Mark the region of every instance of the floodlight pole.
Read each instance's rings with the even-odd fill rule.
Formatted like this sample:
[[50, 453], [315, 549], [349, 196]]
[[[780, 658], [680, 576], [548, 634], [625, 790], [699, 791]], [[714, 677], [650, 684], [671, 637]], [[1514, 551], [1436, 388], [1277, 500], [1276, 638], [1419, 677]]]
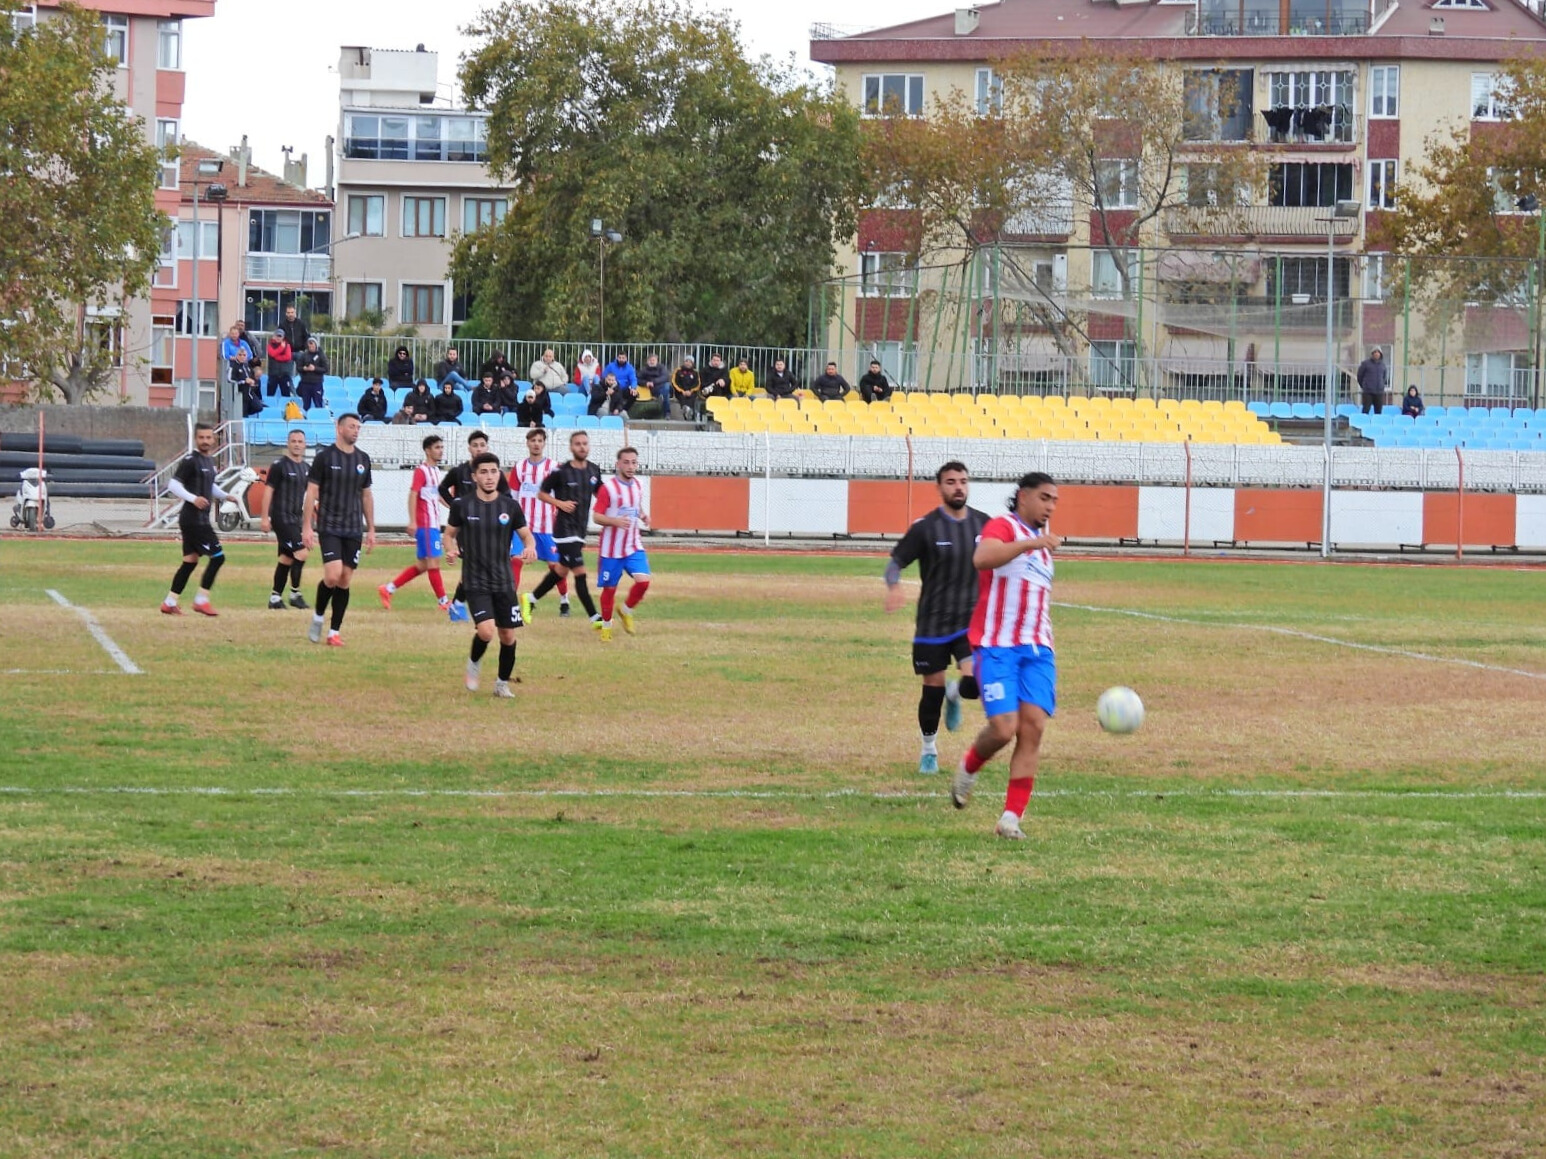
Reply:
[[1330, 215], [1322, 219], [1327, 225], [1328, 280], [1326, 290], [1326, 363], [1323, 435], [1324, 467], [1321, 558], [1329, 558], [1331, 553], [1332, 495], [1333, 471], [1332, 445], [1336, 371], [1334, 317], [1334, 258], [1335, 224], [1338, 220], [1356, 218], [1361, 211], [1361, 202], [1339, 199], [1335, 204]]

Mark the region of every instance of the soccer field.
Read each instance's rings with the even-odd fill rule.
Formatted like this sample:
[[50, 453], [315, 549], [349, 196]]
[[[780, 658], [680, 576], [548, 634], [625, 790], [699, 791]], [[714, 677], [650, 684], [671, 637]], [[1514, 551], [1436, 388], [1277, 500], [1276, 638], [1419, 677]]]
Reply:
[[[950, 808], [945, 777], [919, 777], [910, 613], [882, 614], [882, 557], [659, 552], [638, 635], [606, 645], [549, 599], [521, 637], [515, 702], [461, 689], [469, 627], [447, 624], [419, 579], [382, 612], [373, 589], [410, 559], [406, 547], [382, 547], [365, 560], [339, 651], [307, 644], [305, 613], [264, 609], [273, 548], [236, 543], [214, 593], [219, 619], [156, 614], [178, 554], [175, 543], [0, 541], [0, 1155], [35, 1156], [936, 1156], [1535, 1156], [1546, 1147], [1546, 571], [1061, 558], [1055, 592], [1061, 696], [1021, 843], [994, 840], [1007, 762], [990, 763], [968, 810]], [[1096, 695], [1118, 682], [1139, 690], [1150, 717], [1134, 737], [1105, 736], [1092, 719]], [[971, 704], [963, 731], [941, 736], [941, 764], [951, 769], [981, 718]], [[133, 668], [130, 676], [87, 627], [84, 611]]]

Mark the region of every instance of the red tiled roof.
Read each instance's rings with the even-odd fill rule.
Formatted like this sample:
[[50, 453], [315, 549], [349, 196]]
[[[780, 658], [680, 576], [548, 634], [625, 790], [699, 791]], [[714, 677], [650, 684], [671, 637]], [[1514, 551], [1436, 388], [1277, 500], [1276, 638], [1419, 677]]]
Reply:
[[[229, 156], [190, 142], [182, 144], [179, 160], [182, 203], [191, 204], [194, 177], [197, 163], [202, 160], [219, 159], [225, 162], [224, 170], [213, 181], [226, 185], [228, 203], [267, 205], [293, 205], [323, 208], [333, 206], [332, 200], [319, 191], [306, 189], [287, 183], [280, 178], [249, 164], [246, 186], [238, 185], [238, 163]], [[201, 179], [201, 185], [211, 180], [206, 176]]]

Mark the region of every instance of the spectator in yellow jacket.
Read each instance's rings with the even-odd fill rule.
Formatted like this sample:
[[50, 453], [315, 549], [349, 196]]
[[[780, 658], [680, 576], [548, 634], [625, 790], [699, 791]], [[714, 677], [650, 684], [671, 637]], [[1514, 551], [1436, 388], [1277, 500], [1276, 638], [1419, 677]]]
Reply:
[[747, 358], [741, 358], [736, 367], [729, 372], [729, 378], [732, 397], [749, 397], [756, 389], [755, 373], [750, 369]]

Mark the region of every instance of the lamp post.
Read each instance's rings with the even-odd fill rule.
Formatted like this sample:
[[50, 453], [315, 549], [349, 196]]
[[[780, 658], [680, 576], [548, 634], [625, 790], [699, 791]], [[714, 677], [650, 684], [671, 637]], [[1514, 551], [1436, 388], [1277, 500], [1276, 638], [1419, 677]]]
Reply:
[[1535, 266], [1532, 271], [1531, 357], [1532, 375], [1532, 407], [1540, 407], [1542, 394], [1541, 341], [1542, 319], [1542, 306], [1543, 276], [1546, 276], [1546, 211], [1537, 195], [1529, 194], [1516, 201], [1517, 208], [1526, 213], [1536, 213], [1538, 221], [1538, 240]]
[[623, 239], [623, 234], [615, 229], [607, 228], [601, 218], [594, 218], [590, 225], [590, 237], [598, 243], [598, 286], [599, 346], [605, 346], [604, 292], [605, 262], [606, 245], [620, 243]]
[[1336, 371], [1335, 360], [1334, 301], [1335, 294], [1334, 267], [1335, 226], [1337, 221], [1357, 218], [1362, 209], [1361, 202], [1354, 200], [1337, 200], [1330, 216], [1316, 219], [1327, 224], [1328, 259], [1326, 297], [1326, 356], [1324, 438], [1323, 512], [1321, 554], [1322, 558], [1329, 558], [1331, 551], [1331, 504], [1333, 471], [1332, 462], [1332, 441]]
[[[208, 199], [218, 205], [225, 200], [227, 192], [225, 186], [210, 180], [200, 181], [201, 177], [212, 178], [222, 172], [224, 161], [219, 158], [207, 158], [197, 161], [193, 182], [193, 259], [191, 280], [192, 312], [191, 324], [192, 398], [193, 409], [198, 410], [200, 387], [200, 341], [203, 316], [202, 304], [199, 297], [199, 271], [202, 254], [199, 210], [201, 186], [208, 186]], [[223, 391], [218, 373], [216, 379], [216, 420], [218, 425], [223, 416]]]

